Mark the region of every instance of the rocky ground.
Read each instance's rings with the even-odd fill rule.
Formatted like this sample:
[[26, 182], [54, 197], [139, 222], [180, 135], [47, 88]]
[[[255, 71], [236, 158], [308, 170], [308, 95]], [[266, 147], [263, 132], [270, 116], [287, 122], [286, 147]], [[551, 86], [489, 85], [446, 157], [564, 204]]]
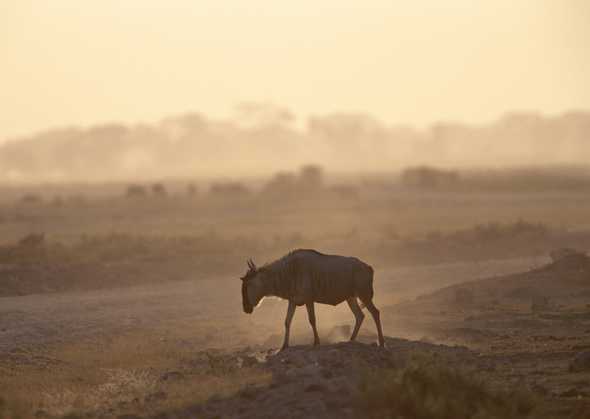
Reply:
[[411, 326], [425, 334], [422, 341], [388, 338], [386, 350], [362, 343], [341, 343], [315, 348], [300, 346], [278, 353], [262, 353], [251, 359], [272, 373], [271, 386], [247, 388], [231, 399], [215, 399], [191, 411], [205, 417], [253, 418], [258, 417], [363, 417], [364, 412], [359, 410], [358, 397], [360, 377], [365, 368], [399, 369], [408, 363], [410, 358], [422, 354], [438, 357], [447, 365], [464, 369], [486, 381], [491, 387], [530, 392], [534, 401], [533, 417], [590, 418], [590, 303], [590, 259], [583, 255], [573, 255], [531, 271], [485, 280], [453, 285], [385, 310], [385, 318], [397, 317], [396, 322]]
[[348, 342], [312, 347], [305, 345], [295, 346], [281, 352], [273, 350], [266, 352], [243, 352], [236, 356], [244, 362], [257, 364], [259, 368], [271, 371], [272, 379], [270, 385], [246, 387], [233, 397], [224, 399], [215, 398], [204, 404], [173, 412], [158, 415], [158, 417], [249, 418], [353, 418], [361, 416], [358, 410], [358, 398], [360, 375], [370, 369], [391, 368], [401, 367], [418, 352], [434, 354], [448, 358], [466, 357], [474, 358], [466, 348], [441, 346], [399, 339], [387, 338], [387, 349], [380, 349], [376, 344]]
[[[590, 400], [588, 392], [590, 384], [590, 352], [580, 352], [576, 355], [558, 352], [539, 354], [485, 354], [460, 346], [440, 345], [387, 337], [387, 347], [383, 349], [368, 343], [369, 337], [365, 336], [364, 343], [345, 342], [317, 347], [297, 346], [281, 352], [247, 350], [227, 355], [226, 362], [237, 365], [252, 365], [271, 373], [272, 378], [269, 384], [247, 386], [231, 397], [225, 398], [215, 397], [204, 403], [173, 411], [159, 413], [154, 418], [306, 418], [360, 418], [369, 416], [363, 399], [362, 382], [369, 371], [400, 371], [416, 360], [423, 360], [457, 370], [477, 381], [481, 380], [490, 388], [529, 398], [525, 401], [532, 410], [513, 417], [558, 418], [587, 418], [590, 413]], [[567, 381], [569, 386], [565, 391], [562, 387]], [[432, 392], [441, 390], [433, 387]]]
[[[1, 299], [0, 323], [0, 417], [161, 418], [367, 417], [369, 413], [362, 383], [381, 374], [401, 374], [417, 359], [427, 359], [485, 383], [492, 391], [525, 392], [532, 402], [533, 411], [523, 410], [518, 416], [498, 415], [490, 417], [590, 418], [590, 265], [584, 257], [507, 275], [490, 265], [491, 277], [475, 281], [472, 273], [481, 271], [481, 267], [444, 266], [380, 273], [377, 294], [385, 330], [388, 336], [385, 350], [374, 345], [373, 322], [367, 315], [358, 344], [346, 342], [353, 316], [343, 307], [319, 307], [318, 314], [322, 346], [310, 347], [311, 333], [304, 314], [296, 315], [292, 338], [293, 348], [278, 353], [285, 305], [280, 301], [267, 301], [251, 316], [241, 314], [238, 287], [227, 281], [188, 281], [175, 284], [81, 293], [63, 293]], [[445, 387], [456, 388], [457, 383], [433, 387], [444, 394]]]

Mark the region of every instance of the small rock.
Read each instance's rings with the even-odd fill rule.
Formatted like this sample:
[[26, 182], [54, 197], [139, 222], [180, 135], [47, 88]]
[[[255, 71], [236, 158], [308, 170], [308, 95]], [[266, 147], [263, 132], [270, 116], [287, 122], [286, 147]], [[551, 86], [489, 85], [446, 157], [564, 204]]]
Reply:
[[195, 416], [196, 417], [202, 417], [202, 416], [204, 413], [204, 409], [202, 405], [193, 405], [195, 406], [190, 406], [187, 408], [187, 412]]
[[297, 368], [291, 368], [289, 369], [283, 373], [279, 374], [277, 374], [277, 377], [282, 381], [288, 381], [294, 378], [298, 375], [298, 371], [299, 372]]
[[146, 396], [145, 399], [147, 403], [159, 401], [163, 400], [167, 398], [167, 394], [166, 393], [162, 391], [157, 391], [159, 392], [152, 393]]
[[351, 395], [354, 391], [354, 384], [349, 380], [345, 377], [341, 376], [333, 379], [329, 381], [329, 391], [335, 394], [344, 395]]
[[255, 389], [250, 387], [247, 387], [240, 391], [239, 396], [242, 398], [253, 400], [257, 398], [258, 393]]
[[570, 372], [580, 372], [590, 370], [590, 351], [585, 351], [577, 354], [574, 358], [570, 363], [569, 368]]
[[219, 403], [223, 401], [223, 399], [219, 394], [215, 394], [209, 398], [208, 403], [211, 404]]
[[254, 356], [241, 356], [243, 357], [238, 357], [238, 366], [239, 368], [248, 367], [254, 366], [258, 364], [259, 362], [258, 358]]
[[319, 366], [314, 364], [300, 368], [298, 371], [299, 375], [303, 375], [308, 376], [315, 375], [319, 373]]
[[355, 413], [353, 409], [351, 408], [343, 408], [345, 409], [341, 409], [339, 413], [339, 417], [342, 419], [346, 419], [347, 418], [351, 419], [355, 417]]
[[564, 397], [568, 398], [575, 397], [586, 397], [588, 394], [579, 390], [575, 388], [572, 388], [559, 394], [560, 397]]
[[308, 412], [314, 412], [314, 414], [318, 415], [323, 418], [323, 413], [326, 412], [327, 408], [326, 404], [321, 400], [317, 399], [313, 399], [308, 401], [305, 407]]
[[174, 380], [183, 378], [184, 376], [181, 372], [177, 371], [168, 371], [161, 375], [160, 380], [163, 381]]
[[280, 384], [277, 380], [273, 380], [269, 385], [269, 388], [274, 389], [274, 388], [278, 388], [280, 385]]
[[327, 379], [332, 378], [334, 374], [333, 373], [331, 369], [326, 368], [322, 368], [320, 373], [322, 377]]
[[531, 386], [531, 390], [543, 396], [547, 396], [549, 394], [549, 390], [544, 386], [538, 383], [536, 383]]
[[323, 384], [319, 383], [312, 383], [308, 385], [307, 385], [304, 390], [306, 392], [324, 392], [327, 390], [325, 386]]

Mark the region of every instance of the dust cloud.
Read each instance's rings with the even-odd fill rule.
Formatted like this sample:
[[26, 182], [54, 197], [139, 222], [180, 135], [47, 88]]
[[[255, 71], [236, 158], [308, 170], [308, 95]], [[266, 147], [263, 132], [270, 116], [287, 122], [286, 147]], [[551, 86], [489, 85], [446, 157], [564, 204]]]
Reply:
[[586, 141], [590, 126], [590, 113], [571, 111], [558, 116], [547, 116], [530, 112], [510, 113], [489, 124], [475, 125], [442, 122], [423, 129], [388, 124], [366, 114], [340, 113], [313, 116], [299, 125], [292, 112], [283, 107], [260, 103], [245, 103], [238, 106], [234, 118], [214, 119], [200, 113], [190, 113], [166, 118], [157, 123], [130, 125], [110, 123], [88, 127], [70, 127], [54, 129], [8, 142], [0, 146], [0, 181], [13, 183], [103, 181], [181, 177], [216, 178], [264, 176], [281, 171], [292, 171], [305, 164], [312, 163], [324, 166], [328, 171], [346, 173], [399, 171], [408, 166], [429, 165], [446, 168], [459, 168], [532, 166], [582, 165], [590, 161], [590, 147]]

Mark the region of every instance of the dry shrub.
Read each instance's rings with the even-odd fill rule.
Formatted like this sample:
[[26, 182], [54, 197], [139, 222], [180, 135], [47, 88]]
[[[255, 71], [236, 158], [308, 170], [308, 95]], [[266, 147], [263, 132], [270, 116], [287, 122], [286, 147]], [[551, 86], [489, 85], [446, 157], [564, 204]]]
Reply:
[[427, 189], [447, 188], [456, 186], [460, 184], [460, 177], [458, 172], [426, 166], [420, 166], [418, 167], [411, 167], [404, 170], [401, 175], [401, 182], [403, 186]]
[[21, 198], [19, 202], [23, 204], [33, 204], [35, 205], [43, 203], [43, 199], [40, 195], [34, 194], [26, 194], [21, 197]]
[[168, 194], [166, 187], [161, 183], [153, 183], [151, 187], [152, 194], [155, 196], [162, 197], [166, 197]]
[[545, 296], [535, 296], [532, 298], [531, 305], [531, 312], [536, 313], [545, 311], [549, 311], [554, 308], [549, 297]]
[[21, 238], [17, 243], [13, 244], [0, 246], [0, 263], [13, 264], [23, 264], [38, 263], [44, 261], [47, 256], [47, 246], [44, 233], [31, 233]]
[[48, 358], [58, 360], [53, 364], [41, 366], [26, 363], [17, 365], [0, 365], [0, 392], [10, 403], [0, 400], [0, 419], [13, 419], [34, 417], [42, 412], [53, 417], [116, 417], [123, 414], [155, 415], [159, 412], [172, 411], [203, 402], [212, 397], [229, 397], [246, 386], [268, 384], [271, 374], [254, 368], [238, 366], [237, 359], [213, 350], [195, 350], [195, 345], [189, 344], [190, 336], [183, 330], [176, 330], [166, 334], [166, 339], [158, 332], [148, 334], [141, 332], [125, 334], [102, 341], [79, 342], [58, 347], [48, 353]]
[[238, 198], [247, 196], [250, 192], [249, 188], [244, 184], [240, 182], [229, 181], [227, 182], [218, 182], [211, 185], [209, 192], [210, 195], [218, 197], [234, 198]]
[[401, 369], [391, 369], [366, 372], [361, 380], [359, 397], [357, 401], [357, 407], [363, 417], [381, 418], [428, 419], [498, 419], [525, 418], [530, 416], [534, 406], [534, 400], [530, 394], [493, 390], [482, 381], [465, 371], [450, 368], [436, 361], [418, 360]]
[[560, 239], [555, 237], [557, 233], [545, 224], [519, 220], [513, 223], [504, 224], [500, 223], [479, 224], [469, 228], [464, 228], [453, 231], [442, 231], [434, 230], [422, 236], [412, 236], [394, 240], [388, 237], [387, 229], [382, 235], [390, 241], [383, 241], [387, 246], [380, 251], [395, 255], [398, 263], [435, 263], [474, 260], [480, 260], [510, 258], [540, 254], [544, 248], [549, 248], [553, 246], [553, 242]]
[[128, 186], [126, 192], [125, 196], [128, 198], [139, 198], [147, 196], [147, 192], [145, 187], [141, 185], [133, 184]]
[[23, 419], [27, 417], [27, 410], [22, 403], [17, 402], [13, 400], [8, 400], [0, 396], [0, 419]]

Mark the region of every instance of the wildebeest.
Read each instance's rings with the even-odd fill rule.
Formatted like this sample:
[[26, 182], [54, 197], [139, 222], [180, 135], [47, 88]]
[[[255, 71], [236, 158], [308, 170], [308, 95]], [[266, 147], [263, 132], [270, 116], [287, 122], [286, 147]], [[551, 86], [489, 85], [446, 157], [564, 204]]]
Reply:
[[364, 304], [373, 317], [376, 324], [380, 346], [384, 346], [384, 342], [379, 311], [372, 302], [373, 294], [373, 268], [357, 258], [323, 254], [314, 250], [298, 249], [271, 263], [257, 269], [252, 259], [248, 261], [248, 271], [242, 278], [242, 295], [244, 312], [250, 314], [265, 296], [275, 296], [289, 301], [285, 323], [285, 334], [282, 349], [289, 347], [290, 324], [297, 306], [306, 305], [308, 316], [314, 335], [314, 346], [320, 343], [316, 325], [314, 303], [337, 305], [346, 300], [355, 317], [356, 321], [350, 340], [354, 341], [365, 317], [358, 303], [357, 298]]

